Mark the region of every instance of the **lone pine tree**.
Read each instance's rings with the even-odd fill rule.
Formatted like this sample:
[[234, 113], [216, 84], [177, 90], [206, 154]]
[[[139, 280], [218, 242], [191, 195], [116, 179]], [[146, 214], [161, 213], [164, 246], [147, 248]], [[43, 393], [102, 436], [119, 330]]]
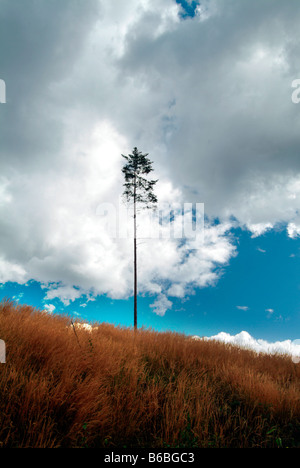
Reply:
[[123, 194], [125, 197], [127, 202], [133, 202], [133, 219], [134, 229], [133, 233], [134, 247], [134, 329], [137, 329], [137, 206], [150, 209], [154, 207], [157, 202], [157, 198], [153, 191], [157, 180], [150, 180], [146, 178], [153, 170], [152, 166], [153, 162], [148, 157], [148, 153], [143, 154], [135, 147], [132, 154], [126, 156], [122, 154], [122, 157], [126, 159], [126, 163], [122, 169], [125, 179], [124, 185], [125, 189]]

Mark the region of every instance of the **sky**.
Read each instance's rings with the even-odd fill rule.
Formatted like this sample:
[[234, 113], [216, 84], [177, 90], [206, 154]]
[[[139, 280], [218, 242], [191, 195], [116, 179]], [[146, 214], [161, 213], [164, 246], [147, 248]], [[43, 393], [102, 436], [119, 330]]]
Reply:
[[[138, 326], [162, 331], [170, 330], [195, 336], [250, 342], [256, 345], [280, 343], [299, 352], [300, 328], [300, 107], [298, 90], [300, 75], [300, 3], [277, 0], [205, 0], [201, 1], [150, 0], [76, 0], [26, 0], [26, 9], [23, 0], [0, 0], [0, 81], [0, 131], [0, 298], [8, 297], [55, 314], [66, 314], [88, 322], [107, 322], [126, 327], [133, 326], [133, 247], [131, 235], [111, 234], [111, 213], [123, 228], [120, 199], [123, 189], [122, 154], [130, 154], [134, 147], [147, 154], [153, 163], [159, 206], [187, 206], [186, 219], [194, 214], [198, 203], [203, 209], [196, 239], [171, 235], [167, 225], [161, 226], [163, 239], [145, 233], [146, 214], [139, 212], [138, 275]], [[178, 227], [182, 219], [176, 210], [170, 225]]]

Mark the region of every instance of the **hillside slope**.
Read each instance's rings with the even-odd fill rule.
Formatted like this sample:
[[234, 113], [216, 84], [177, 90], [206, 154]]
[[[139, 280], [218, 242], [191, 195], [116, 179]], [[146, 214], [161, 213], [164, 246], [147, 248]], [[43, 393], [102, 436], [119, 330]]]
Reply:
[[18, 447], [50, 448], [67, 447], [221, 447], [300, 447], [300, 367], [287, 356], [260, 355], [218, 342], [199, 340], [195, 341], [183, 335], [142, 330], [123, 329], [106, 324], [98, 324], [90, 330], [77, 323], [73, 328], [69, 317], [51, 315], [28, 306], [21, 306], [6, 300], [0, 304], [0, 338], [5, 341], [7, 353], [6, 364], [0, 364], [0, 447]]

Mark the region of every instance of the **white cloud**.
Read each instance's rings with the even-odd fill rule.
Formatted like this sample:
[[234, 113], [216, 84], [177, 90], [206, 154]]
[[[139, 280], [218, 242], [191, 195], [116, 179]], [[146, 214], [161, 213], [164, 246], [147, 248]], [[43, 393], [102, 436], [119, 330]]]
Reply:
[[[8, 101], [0, 132], [1, 144], [0, 213], [1, 219], [0, 282], [15, 281], [23, 284], [32, 278], [49, 286], [46, 301], [59, 296], [66, 305], [82, 295], [106, 294], [114, 298], [123, 298], [132, 293], [132, 243], [113, 241], [105, 231], [102, 218], [96, 215], [97, 206], [102, 202], [116, 203], [122, 190], [121, 157], [137, 145], [142, 151], [149, 152], [159, 179], [158, 192], [162, 201], [203, 202], [209, 219], [220, 218], [220, 225], [206, 225], [204, 243], [192, 251], [171, 240], [147, 242], [139, 247], [139, 286], [142, 293], [159, 294], [160, 302], [154, 308], [160, 315], [171, 306], [168, 295], [180, 298], [198, 288], [216, 284], [225, 267], [237, 252], [229, 231], [234, 224], [244, 226], [256, 238], [281, 222], [287, 223], [290, 237], [298, 237], [300, 230], [297, 215], [300, 194], [299, 131], [299, 108], [291, 103], [291, 83], [298, 71], [296, 63], [299, 52], [298, 30], [300, 6], [273, 0], [271, 11], [268, 1], [261, 1], [259, 10], [251, 1], [246, 5], [220, 0], [202, 2], [193, 20], [179, 21], [179, 6], [172, 0], [130, 0], [115, 6], [110, 0], [42, 1], [38, 12], [33, 1], [28, 0], [27, 9], [14, 7], [7, 1], [0, 20], [19, 27], [2, 29], [1, 55], [8, 88]], [[234, 215], [236, 224], [227, 221]], [[22, 73], [18, 72], [19, 63], [23, 64]]]
[[22, 284], [25, 284], [29, 278], [27, 273], [23, 266], [19, 264], [12, 261], [8, 261], [6, 260], [2, 257], [0, 257], [0, 283], [5, 283], [10, 281], [15, 282]]
[[[97, 207], [107, 201], [117, 207], [122, 190], [121, 167], [122, 163], [120, 155], [127, 142], [106, 121], [94, 127], [89, 136], [71, 134], [66, 144], [75, 156], [71, 172], [67, 161], [62, 162], [60, 172], [55, 173], [55, 178], [45, 179], [42, 173], [33, 174], [29, 183], [24, 177], [11, 180], [10, 189], [15, 201], [13, 207], [8, 204], [2, 210], [4, 220], [10, 220], [11, 225], [22, 227], [22, 237], [15, 236], [16, 231], [6, 230], [14, 235], [14, 244], [9, 236], [2, 241], [7, 246], [6, 255], [18, 254], [23, 266], [19, 276], [15, 274], [18, 269], [12, 269], [15, 280], [26, 282], [29, 278], [42, 282], [47, 290], [45, 301], [59, 298], [66, 306], [83, 295], [91, 298], [98, 294], [106, 294], [114, 298], [124, 298], [132, 293], [132, 239], [115, 240], [108, 235], [101, 216], [97, 214]], [[215, 284], [221, 272], [220, 267], [225, 266], [236, 253], [235, 247], [228, 235], [231, 225], [227, 223], [212, 226], [208, 224], [196, 244], [189, 240], [185, 244], [166, 235], [165, 239], [147, 239], [138, 246], [139, 270], [139, 289], [142, 293], [165, 294], [169, 288], [170, 295], [181, 297], [195, 288]], [[161, 179], [158, 188], [158, 194], [161, 202], [173, 203], [182, 201], [182, 194], [168, 179]], [[139, 213], [139, 235], [143, 237], [145, 213]], [[27, 213], [31, 223], [18, 216], [20, 212]], [[111, 154], [110, 158], [102, 160], [98, 154]], [[166, 307], [154, 307], [161, 316]], [[6, 275], [10, 272], [6, 262], [3, 270]], [[162, 230], [167, 235], [168, 229], [166, 225]], [[21, 194], [25, 192], [29, 193], [25, 199]], [[165, 301], [165, 306], [171, 305], [170, 301]]]
[[150, 307], [153, 308], [154, 312], [158, 315], [160, 316], [164, 316], [167, 310], [171, 308], [172, 306], [172, 302], [164, 295], [162, 294], [158, 296], [158, 297], [155, 301]]
[[[297, 358], [300, 358], [300, 340], [293, 340], [278, 341], [271, 343], [261, 339], [256, 339], [251, 336], [248, 332], [243, 331], [236, 335], [231, 335], [225, 332], [221, 332], [214, 336], [202, 338], [208, 340], [214, 340], [232, 344], [240, 347], [252, 350], [258, 353], [279, 354], [285, 354], [290, 355], [297, 360]], [[199, 337], [194, 335], [193, 339], [202, 339]]]
[[[211, 226], [209, 225], [204, 228], [203, 243], [201, 238], [196, 245], [192, 243], [196, 249], [189, 250], [186, 245], [178, 243], [173, 240], [152, 241], [141, 245], [139, 254], [140, 262], [140, 267], [139, 272], [141, 285], [140, 289], [144, 292], [162, 293], [163, 297], [167, 295], [174, 297], [184, 298], [187, 294], [192, 294], [195, 289], [215, 285], [223, 272], [222, 268], [226, 266], [232, 257], [236, 256], [236, 248], [232, 239], [227, 235], [231, 225], [219, 225]], [[163, 307], [158, 309], [160, 315], [167, 308]], [[166, 300], [163, 304], [167, 305]]]
[[294, 238], [300, 236], [300, 225], [294, 224], [296, 223], [291, 222], [290, 224], [289, 222], [287, 229], [289, 237]]
[[184, 288], [182, 284], [178, 284], [174, 283], [168, 290], [168, 296], [183, 298], [185, 296], [185, 292]]
[[44, 308], [48, 313], [52, 314], [56, 308], [53, 304], [46, 304], [45, 303]]
[[245, 311], [248, 311], [249, 309], [249, 307], [247, 306], [237, 306], [237, 309]]
[[80, 290], [70, 286], [61, 286], [57, 285], [59, 286], [53, 286], [48, 290], [44, 299], [45, 300], [50, 300], [56, 298], [60, 298], [61, 301], [67, 306], [72, 302], [81, 297], [82, 293]]

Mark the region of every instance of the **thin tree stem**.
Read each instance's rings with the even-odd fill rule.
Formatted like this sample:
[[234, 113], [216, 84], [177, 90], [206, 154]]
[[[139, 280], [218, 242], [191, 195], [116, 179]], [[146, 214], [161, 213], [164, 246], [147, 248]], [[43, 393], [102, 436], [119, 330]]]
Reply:
[[135, 179], [134, 190], [134, 328], [136, 331], [137, 327], [137, 232], [136, 211], [136, 181]]

